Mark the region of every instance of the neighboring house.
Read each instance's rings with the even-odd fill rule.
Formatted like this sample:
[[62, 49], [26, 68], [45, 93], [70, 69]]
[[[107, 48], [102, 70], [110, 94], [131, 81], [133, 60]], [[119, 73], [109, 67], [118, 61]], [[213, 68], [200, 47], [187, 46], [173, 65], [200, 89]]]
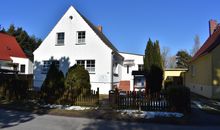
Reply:
[[11, 73], [28, 74], [33, 74], [33, 66], [32, 62], [28, 59], [23, 51], [19, 45], [16, 40], [15, 37], [8, 35], [9, 34], [0, 33], [0, 73]]
[[191, 91], [209, 98], [216, 98], [220, 99], [220, 27], [217, 22], [218, 21], [213, 20], [209, 20], [209, 29], [210, 35], [206, 41], [193, 57], [192, 62], [191, 60], [189, 71], [186, 73], [185, 78], [185, 83], [191, 90]]
[[[140, 75], [136, 73], [142, 73], [143, 69], [143, 55], [127, 53], [123, 52], [120, 52], [120, 53], [124, 58], [122, 69], [122, 77], [119, 85], [119, 89], [122, 90], [126, 91], [130, 91], [137, 90], [134, 88], [143, 87], [145, 86], [145, 80], [144, 75]], [[135, 73], [136, 75], [133, 74]]]
[[123, 57], [119, 54], [117, 49], [113, 45], [105, 36], [102, 31], [102, 27], [100, 26], [96, 27], [87, 19], [75, 9], [71, 6], [63, 16], [58, 22], [42, 43], [34, 52], [34, 87], [40, 88], [45, 78], [48, 71], [49, 67], [52, 62], [56, 63], [57, 67], [62, 70], [65, 75], [69, 67], [75, 64], [79, 64], [85, 67], [88, 71], [90, 75], [91, 88], [95, 90], [98, 86], [101, 94], [106, 94], [114, 87], [118, 86], [121, 78], [121, 67], [123, 63]]

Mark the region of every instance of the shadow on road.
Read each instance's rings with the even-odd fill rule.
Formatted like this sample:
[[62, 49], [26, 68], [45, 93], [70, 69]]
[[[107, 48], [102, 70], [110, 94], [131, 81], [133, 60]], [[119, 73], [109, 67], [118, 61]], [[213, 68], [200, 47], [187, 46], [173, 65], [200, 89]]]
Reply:
[[9, 110], [0, 109], [0, 128], [12, 127], [20, 124], [31, 120], [34, 119], [34, 115], [30, 113], [26, 112], [22, 112]]

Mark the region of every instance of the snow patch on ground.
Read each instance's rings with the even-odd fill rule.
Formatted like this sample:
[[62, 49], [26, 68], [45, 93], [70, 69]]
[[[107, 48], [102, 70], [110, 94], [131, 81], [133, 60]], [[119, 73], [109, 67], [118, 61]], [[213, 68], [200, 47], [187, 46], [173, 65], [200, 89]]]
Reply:
[[209, 110], [207, 109], [212, 110], [219, 111], [219, 110], [215, 108], [201, 103], [202, 102], [196, 101], [192, 101], [192, 103], [193, 103], [199, 108], [205, 110]]
[[182, 113], [174, 112], [164, 112], [150, 111], [146, 111], [130, 110], [118, 110], [118, 112], [120, 112], [122, 116], [127, 116], [125, 115], [135, 118], [137, 118], [150, 119], [158, 117], [173, 117], [180, 118], [184, 116]]
[[99, 108], [97, 107], [92, 107], [78, 106], [63, 105], [49, 104], [45, 104], [47, 105], [42, 105], [43, 108], [57, 109], [70, 110], [86, 110], [95, 109], [95, 110]]

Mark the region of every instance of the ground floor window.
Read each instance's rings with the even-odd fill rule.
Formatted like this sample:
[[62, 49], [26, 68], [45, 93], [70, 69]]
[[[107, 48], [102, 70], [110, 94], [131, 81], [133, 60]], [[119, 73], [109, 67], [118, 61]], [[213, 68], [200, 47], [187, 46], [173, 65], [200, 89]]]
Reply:
[[76, 60], [76, 63], [83, 66], [89, 73], [94, 73], [95, 71], [95, 60]]
[[54, 63], [57, 68], [59, 69], [59, 61], [57, 60], [45, 60], [44, 62], [43, 60], [42, 72], [40, 73], [44, 74], [48, 74], [47, 73], [49, 69], [51, 64]]

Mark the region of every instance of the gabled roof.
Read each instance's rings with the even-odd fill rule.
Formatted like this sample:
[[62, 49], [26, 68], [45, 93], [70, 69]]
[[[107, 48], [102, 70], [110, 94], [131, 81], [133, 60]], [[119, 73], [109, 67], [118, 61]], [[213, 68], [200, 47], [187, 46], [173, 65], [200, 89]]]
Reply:
[[212, 51], [214, 49], [219, 45], [220, 45], [220, 26], [218, 26], [216, 30], [206, 41], [202, 46], [196, 53], [193, 57], [192, 60], [193, 61], [200, 57], [205, 55]]
[[14, 57], [27, 58], [25, 54], [17, 42], [15, 38], [15, 37], [8, 35], [9, 34], [0, 33], [0, 60], [5, 60], [9, 61], [12, 59], [9, 57]]
[[98, 28], [93, 24], [76, 9], [75, 9], [78, 13], [84, 20], [91, 28], [103, 42], [116, 53], [119, 55], [121, 55], [117, 52], [119, 51], [117, 50], [115, 46], [114, 48], [114, 46], [102, 32], [98, 30]]

